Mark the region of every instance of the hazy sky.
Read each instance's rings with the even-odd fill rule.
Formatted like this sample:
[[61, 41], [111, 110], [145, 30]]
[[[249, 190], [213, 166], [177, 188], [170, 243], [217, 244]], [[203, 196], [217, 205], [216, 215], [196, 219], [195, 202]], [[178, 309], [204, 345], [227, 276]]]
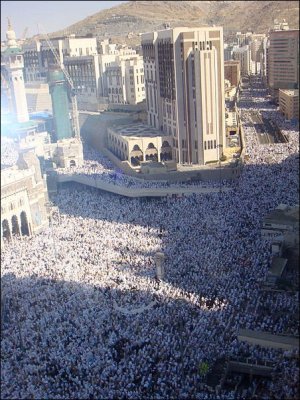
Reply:
[[1, 40], [5, 40], [5, 33], [7, 29], [7, 16], [11, 19], [12, 25], [16, 33], [17, 38], [20, 38], [25, 28], [28, 27], [27, 37], [30, 37], [38, 33], [37, 23], [41, 23], [47, 33], [54, 32], [63, 29], [76, 22], [104, 9], [111, 8], [126, 1], [1, 1]]

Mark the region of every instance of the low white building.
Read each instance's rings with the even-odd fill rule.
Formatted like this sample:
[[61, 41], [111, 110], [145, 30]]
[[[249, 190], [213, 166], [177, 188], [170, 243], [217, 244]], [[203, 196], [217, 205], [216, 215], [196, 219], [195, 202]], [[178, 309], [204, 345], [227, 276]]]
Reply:
[[145, 161], [166, 161], [172, 159], [172, 140], [171, 136], [166, 135], [162, 132], [150, 126], [142, 124], [132, 124], [121, 126], [108, 128], [107, 139], [107, 147], [112, 153], [122, 161], [128, 161], [132, 166], [136, 166]]

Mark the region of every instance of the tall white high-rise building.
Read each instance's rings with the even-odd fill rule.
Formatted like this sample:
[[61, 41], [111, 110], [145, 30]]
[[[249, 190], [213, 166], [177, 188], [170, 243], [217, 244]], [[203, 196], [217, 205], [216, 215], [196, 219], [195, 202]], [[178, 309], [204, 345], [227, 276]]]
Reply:
[[219, 27], [191, 28], [179, 27], [155, 32], [142, 34], [142, 44], [144, 63], [145, 85], [148, 113], [148, 123], [173, 137], [173, 157], [179, 164], [198, 164], [203, 165], [208, 162], [218, 160], [222, 151], [220, 147], [225, 146], [225, 114], [223, 28]]
[[29, 121], [24, 81], [23, 70], [24, 67], [22, 50], [17, 45], [15, 33], [11, 25], [10, 21], [8, 21], [8, 29], [6, 33], [7, 43], [7, 48], [2, 54], [1, 66], [7, 82], [9, 86], [11, 98], [12, 111], [17, 123], [21, 123]]

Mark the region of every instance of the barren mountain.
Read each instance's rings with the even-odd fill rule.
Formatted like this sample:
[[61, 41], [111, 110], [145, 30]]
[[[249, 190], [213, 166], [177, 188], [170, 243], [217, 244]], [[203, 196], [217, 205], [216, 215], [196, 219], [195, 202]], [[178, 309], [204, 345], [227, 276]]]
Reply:
[[223, 26], [225, 37], [238, 31], [253, 31], [257, 33], [267, 33], [268, 29], [273, 26], [273, 19], [286, 19], [291, 28], [299, 28], [299, 1], [294, 1], [129, 1], [120, 5], [113, 7], [90, 16], [68, 27], [62, 31], [56, 32], [50, 35], [51, 37], [74, 33], [78, 35], [92, 34], [101, 38], [109, 37], [121, 43], [134, 44], [140, 44], [140, 33], [163, 29], [166, 22], [170, 27], [183, 26], [198, 26], [219, 25]]

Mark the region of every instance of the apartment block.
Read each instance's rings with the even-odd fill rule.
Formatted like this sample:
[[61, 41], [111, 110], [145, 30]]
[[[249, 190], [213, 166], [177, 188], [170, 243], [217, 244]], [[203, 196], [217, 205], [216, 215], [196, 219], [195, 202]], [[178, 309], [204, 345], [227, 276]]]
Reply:
[[244, 45], [246, 46], [235, 48], [233, 51], [233, 56], [234, 60], [236, 60], [240, 61], [240, 66], [241, 76], [245, 76], [250, 74], [251, 70], [251, 57], [249, 45]]
[[233, 45], [230, 45], [226, 43], [224, 43], [224, 62], [227, 61], [232, 60], [233, 58]]
[[224, 64], [224, 78], [230, 81], [231, 86], [238, 86], [240, 79], [240, 61], [238, 60], [232, 60], [228, 61], [225, 61]]
[[[24, 68], [25, 82], [33, 82], [38, 80], [42, 80], [46, 81], [49, 64], [58, 64], [46, 40], [38, 40], [24, 45], [23, 47], [24, 59]], [[76, 37], [74, 34], [66, 37], [51, 38], [51, 42], [58, 56], [60, 63], [63, 64], [65, 57], [73, 57], [94, 55], [97, 54], [97, 43], [96, 38], [84, 37]]]
[[146, 93], [148, 113], [148, 123], [173, 137], [173, 157], [179, 164], [198, 164], [202, 165], [208, 162], [218, 160], [220, 155], [220, 147], [225, 145], [225, 119], [223, 31], [222, 27], [186, 28], [179, 27], [141, 35], [144, 61]]
[[99, 55], [86, 55], [84, 56], [70, 56], [64, 57], [64, 65], [66, 69], [71, 77], [75, 88], [76, 88], [78, 107], [81, 109], [85, 109], [89, 110], [93, 104], [93, 109], [97, 109], [98, 100], [99, 92], [99, 80], [100, 76], [99, 65]]
[[269, 41], [268, 37], [263, 38], [262, 47], [260, 54], [260, 75], [265, 85], [267, 85], [268, 79], [268, 53]]
[[145, 98], [144, 71], [143, 57], [136, 57], [132, 59], [123, 59], [119, 60], [106, 69], [108, 84], [108, 101], [112, 104], [129, 104], [134, 105], [142, 102]]
[[289, 90], [279, 89], [279, 106], [280, 110], [284, 115], [287, 119], [298, 119], [299, 121], [299, 89]]
[[43, 74], [42, 66], [41, 53], [41, 41], [35, 41], [33, 42], [24, 44], [22, 47], [23, 52], [24, 64], [24, 81], [27, 83], [41, 81], [45, 80], [46, 74]]
[[279, 93], [279, 89], [299, 89], [299, 30], [294, 29], [292, 30], [288, 29], [287, 23], [283, 24], [276, 24], [276, 25], [269, 35], [268, 64], [268, 83], [270, 91], [274, 98], [278, 99]]
[[251, 40], [252, 34], [254, 33], [250, 32], [242, 33], [241, 32], [237, 32], [236, 34], [236, 38], [238, 46], [241, 47], [242, 47], [249, 44]]

